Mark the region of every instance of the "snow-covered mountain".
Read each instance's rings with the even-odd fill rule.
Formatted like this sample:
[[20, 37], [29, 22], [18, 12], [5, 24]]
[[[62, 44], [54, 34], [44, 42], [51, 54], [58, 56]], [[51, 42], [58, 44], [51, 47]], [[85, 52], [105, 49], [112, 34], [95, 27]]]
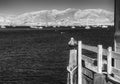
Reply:
[[110, 25], [114, 23], [114, 13], [106, 10], [100, 9], [88, 9], [82, 10], [78, 9], [74, 9], [68, 8], [70, 9], [62, 10], [55, 10], [57, 9], [51, 10], [45, 10], [34, 12], [25, 13], [23, 14], [3, 17], [4, 16], [0, 16], [0, 23], [2, 23], [12, 25], [31, 25], [29, 26], [34, 25], [63, 25], [61, 26], [70, 25]]

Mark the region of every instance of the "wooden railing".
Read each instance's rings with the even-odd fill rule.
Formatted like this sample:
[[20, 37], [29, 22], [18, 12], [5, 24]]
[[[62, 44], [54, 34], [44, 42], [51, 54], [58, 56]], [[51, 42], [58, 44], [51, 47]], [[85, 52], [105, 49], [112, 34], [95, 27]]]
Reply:
[[[120, 83], [120, 69], [117, 68], [115, 65], [116, 63], [115, 62], [116, 60], [120, 60], [120, 53], [118, 53], [113, 51], [113, 52], [111, 47], [108, 48], [108, 55], [107, 58], [108, 60], [107, 60], [107, 75], [108, 75], [108, 77], [110, 80]], [[113, 59], [114, 59], [114, 62], [113, 62]], [[112, 63], [115, 63], [112, 65]], [[114, 65], [114, 66], [113, 66]]]
[[[78, 59], [79, 57], [78, 62], [79, 63], [78, 66], [79, 64], [78, 69], [78, 75], [83, 73], [84, 72], [80, 70], [83, 70], [83, 66], [81, 64], [83, 63], [79, 60], [84, 60], [86, 64], [85, 63], [85, 67], [89, 69], [94, 72], [98, 73], [103, 74], [107, 74], [108, 79], [112, 80], [112, 81], [120, 83], [120, 68], [119, 70], [116, 66], [115, 68], [115, 60], [120, 60], [120, 53], [118, 53], [114, 51], [112, 51], [112, 47], [107, 48], [109, 49], [104, 49], [103, 50], [102, 45], [98, 45], [98, 47], [90, 46], [82, 44], [82, 43], [80, 40], [78, 43], [78, 52], [81, 52], [79, 53], [78, 54]], [[97, 59], [93, 59], [90, 57], [88, 57], [82, 54], [82, 49], [84, 49], [97, 53]], [[104, 73], [102, 70], [104, 69], [102, 68], [104, 63], [103, 62], [103, 56], [107, 56], [107, 60], [105, 61], [107, 61], [106, 66], [107, 64], [107, 69], [106, 73]], [[79, 80], [79, 84], [82, 84], [82, 81], [81, 83], [82, 79], [81, 78], [83, 77], [79, 76], [81, 77], [77, 76], [79, 77], [78, 82]], [[93, 64], [95, 60], [98, 62], [97, 66], [94, 66]], [[113, 61], [114, 58], [114, 63]]]
[[[82, 84], [82, 76], [83, 74], [88, 75], [89, 78], [90, 74], [91, 73], [87, 73], [86, 74], [85, 69], [88, 69], [95, 73], [97, 73], [102, 74], [103, 62], [103, 55], [107, 55], [107, 51], [106, 53], [107, 50], [103, 49], [102, 46], [103, 45], [98, 45], [98, 47], [94, 46], [90, 46], [82, 44], [82, 42], [80, 41], [78, 41], [78, 84]], [[96, 58], [89, 57], [83, 54], [82, 51], [83, 49], [88, 51], [96, 53]], [[97, 65], [93, 64], [96, 62], [94, 61], [97, 61]], [[82, 61], [84, 61], [85, 65], [84, 63], [84, 68], [83, 65]], [[93, 78], [92, 74], [91, 77], [92, 78]], [[85, 71], [82, 71], [83, 70]]]
[[[81, 42], [77, 42], [80, 43], [77, 45], [81, 45], [82, 49], [86, 49], [85, 50], [93, 52], [97, 54], [97, 56], [96, 54], [97, 59], [94, 59], [83, 54], [82, 55], [82, 59], [85, 63], [85, 67], [97, 73], [102, 73], [102, 58], [103, 58], [102, 54], [103, 50], [102, 45], [98, 45], [98, 47], [85, 45], [84, 44], [80, 44]], [[98, 64], [97, 62], [97, 66], [94, 65], [94, 62], [97, 60]], [[92, 56], [92, 55], [91, 54], [91, 56]]]
[[[93, 74], [91, 72], [105, 75], [107, 78], [107, 79], [120, 83], [120, 69], [116, 68], [118, 67], [112, 66], [115, 65], [115, 60], [120, 60], [120, 53], [119, 53], [112, 51], [112, 47], [110, 47], [107, 49], [103, 49], [102, 45], [95, 46], [91, 46], [83, 44], [82, 45], [82, 41], [78, 41], [78, 48], [76, 49], [74, 49], [76, 53], [75, 55], [74, 53], [74, 58], [76, 54], [76, 58], [77, 58], [76, 60], [78, 64], [77, 63], [77, 68], [75, 67], [70, 71], [74, 72], [75, 69], [77, 71], [78, 69], [78, 84], [83, 84], [82, 80], [83, 76], [83, 74], [87, 75], [87, 77], [93, 78]], [[89, 56], [85, 55], [83, 52], [83, 50], [85, 50], [96, 53], [96, 58], [94, 58], [90, 57], [93, 55]], [[103, 72], [103, 65], [105, 64], [107, 65], [106, 69], [107, 67], [106, 71]], [[71, 76], [72, 83], [68, 83], [71, 84], [77, 84], [75, 83], [74, 83], [72, 78], [75, 78]], [[106, 58], [106, 60], [104, 59], [103, 58], [104, 55]], [[76, 51], [77, 49], [78, 53]], [[97, 62], [97, 64], [94, 63]], [[114, 63], [113, 61], [114, 58]], [[73, 75], [72, 73], [71, 75]]]

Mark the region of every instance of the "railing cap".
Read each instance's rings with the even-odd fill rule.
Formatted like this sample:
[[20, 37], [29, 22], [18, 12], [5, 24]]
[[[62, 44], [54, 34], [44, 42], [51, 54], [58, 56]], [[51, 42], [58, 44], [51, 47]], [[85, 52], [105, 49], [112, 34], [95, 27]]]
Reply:
[[68, 43], [69, 47], [70, 47], [74, 48], [78, 45], [76, 40], [72, 37], [71, 37], [69, 42]]

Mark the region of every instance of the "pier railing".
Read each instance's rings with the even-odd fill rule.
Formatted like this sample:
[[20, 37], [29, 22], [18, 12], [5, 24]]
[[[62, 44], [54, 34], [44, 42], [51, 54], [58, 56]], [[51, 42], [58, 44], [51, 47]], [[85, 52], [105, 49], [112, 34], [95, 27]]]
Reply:
[[[91, 83], [91, 84], [95, 84], [96, 79], [95, 81], [94, 78], [95, 80], [94, 75], [95, 74], [100, 74], [105, 76], [107, 80], [106, 81], [106, 82], [110, 80], [110, 81], [114, 81], [115, 82], [120, 83], [120, 68], [119, 70], [116, 66], [115, 68], [115, 60], [120, 60], [120, 53], [119, 53], [112, 51], [112, 47], [110, 47], [107, 49], [103, 49], [103, 46], [101, 45], [95, 46], [91, 46], [83, 44], [82, 45], [82, 41], [78, 41], [78, 46], [77, 48], [72, 50], [72, 54], [70, 54], [70, 58], [76, 58], [72, 60], [74, 61], [69, 62], [69, 67], [72, 63], [70, 62], [75, 62], [75, 60], [77, 64], [74, 63], [72, 66], [75, 68], [71, 69], [73, 68], [70, 69], [72, 70], [68, 69], [69, 72], [75, 72], [73, 73], [71, 73], [69, 84], [84, 84], [84, 82], [83, 78], [87, 78], [87, 80], [92, 80]], [[96, 58], [92, 58], [92, 53], [91, 56], [84, 55], [83, 50], [85, 50], [96, 53]], [[74, 77], [74, 75], [77, 75], [77, 77]], [[105, 57], [106, 57], [106, 59], [102, 58]], [[105, 64], [106, 66], [106, 67], [104, 66]], [[76, 71], [78, 73], [75, 73]], [[74, 57], [73, 55], [74, 52]], [[73, 66], [75, 65], [76, 67]], [[76, 81], [78, 82], [75, 82]]]
[[[84, 82], [83, 81], [83, 77], [87, 77], [87, 79], [90, 78], [88, 79], [92, 79], [91, 84], [93, 84], [94, 80], [95, 82], [94, 77], [94, 73], [102, 74], [103, 72], [103, 64], [105, 63], [105, 59], [103, 63], [103, 55], [106, 56], [107, 56], [107, 50], [105, 49], [103, 49], [102, 45], [98, 45], [97, 47], [95, 46], [91, 46], [83, 44], [82, 43], [81, 41], [78, 41], [78, 84], [83, 84]], [[83, 50], [87, 50], [87, 51], [96, 53], [96, 58], [92, 58], [92, 53], [91, 56], [88, 56], [83, 54]]]
[[119, 53], [112, 51], [112, 49], [110, 46], [108, 49], [107, 63], [107, 73], [108, 79], [109, 79], [118, 83], [120, 83], [120, 69], [116, 67], [116, 60], [120, 60], [120, 53]]

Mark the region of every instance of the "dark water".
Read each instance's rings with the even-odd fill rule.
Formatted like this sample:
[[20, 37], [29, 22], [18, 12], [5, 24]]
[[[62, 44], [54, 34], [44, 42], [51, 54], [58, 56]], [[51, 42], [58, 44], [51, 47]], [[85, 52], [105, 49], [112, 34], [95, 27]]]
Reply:
[[103, 44], [105, 47], [106, 48], [109, 46], [113, 46], [113, 33], [114, 35], [113, 29], [93, 30], [95, 29], [91, 30], [56, 30], [58, 31], [50, 30], [43, 30], [45, 31], [39, 30], [14, 30], [15, 31], [10, 30], [6, 31], [7, 30], [0, 30], [0, 84], [66, 84], [67, 75], [67, 71], [66, 68], [68, 64], [69, 56], [69, 51], [68, 42], [70, 39], [70, 37], [74, 37], [77, 40], [82, 40], [84, 44], [85, 43], [90, 45], [94, 45]]

